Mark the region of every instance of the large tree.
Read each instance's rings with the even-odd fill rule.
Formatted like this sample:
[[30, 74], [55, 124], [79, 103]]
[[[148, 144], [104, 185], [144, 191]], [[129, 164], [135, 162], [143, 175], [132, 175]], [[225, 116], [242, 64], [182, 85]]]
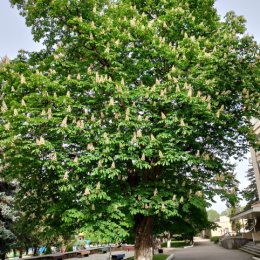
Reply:
[[244, 19], [230, 12], [222, 22], [213, 6], [214, 0], [173, 0], [139, 1], [135, 0], [103, 1], [66, 0], [62, 1], [22, 0], [11, 0], [21, 11], [32, 30], [35, 40], [43, 40], [46, 50], [28, 55], [23, 52], [17, 59], [6, 65], [0, 70], [1, 94], [0, 132], [1, 158], [5, 174], [21, 181], [20, 203], [26, 210], [30, 204], [31, 217], [37, 219], [42, 216], [42, 223], [61, 231], [78, 228], [84, 226], [110, 240], [121, 240], [135, 229], [135, 259], [152, 259], [152, 246], [153, 224], [158, 218], [170, 219], [181, 214], [179, 208], [188, 209], [190, 205], [200, 208], [206, 207], [205, 201], [218, 194], [231, 200], [235, 198], [235, 183], [231, 164], [227, 161], [232, 156], [240, 156], [248, 149], [248, 140], [252, 145], [255, 139], [249, 121], [252, 116], [259, 117], [259, 90], [256, 75], [258, 47], [251, 37], [245, 35]]

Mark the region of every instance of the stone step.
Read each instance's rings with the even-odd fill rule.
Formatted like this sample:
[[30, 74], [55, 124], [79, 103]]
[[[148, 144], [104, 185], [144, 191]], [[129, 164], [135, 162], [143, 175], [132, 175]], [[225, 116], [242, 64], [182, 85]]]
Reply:
[[250, 242], [248, 243], [239, 249], [255, 256], [260, 256], [260, 247], [254, 245], [254, 243]]
[[249, 247], [243, 247], [240, 249], [245, 249], [246, 250], [255, 252], [260, 254], [260, 250], [255, 248]]
[[247, 244], [242, 247], [244, 247], [256, 249], [259, 249], [260, 251], [260, 247], [255, 245], [249, 245]]
[[251, 244], [248, 243], [243, 246], [245, 246], [259, 248], [260, 250], [260, 246], [253, 244], [249, 243]]
[[259, 249], [260, 251], [260, 246], [257, 246], [253, 244], [246, 244], [242, 247], [254, 248], [255, 249]]
[[255, 246], [255, 243], [253, 242], [249, 242], [245, 245]]
[[250, 254], [254, 256], [256, 256], [260, 257], [260, 253], [254, 252], [254, 251], [243, 248], [240, 248], [240, 250]]

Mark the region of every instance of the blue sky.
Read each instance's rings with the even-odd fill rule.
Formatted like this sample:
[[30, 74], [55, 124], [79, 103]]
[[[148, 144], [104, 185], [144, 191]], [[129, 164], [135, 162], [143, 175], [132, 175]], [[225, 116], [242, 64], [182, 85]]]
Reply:
[[[0, 0], [0, 57], [7, 55], [8, 57], [13, 58], [16, 56], [18, 50], [21, 49], [32, 51], [38, 50], [41, 48], [41, 44], [34, 42], [32, 37], [30, 28], [27, 28], [23, 17], [20, 17], [17, 10], [13, 8], [11, 8], [8, 0]], [[234, 10], [238, 15], [242, 15], [246, 18], [247, 22], [247, 29], [248, 33], [254, 35], [255, 39], [260, 43], [260, 31], [258, 27], [260, 24], [260, 0], [217, 0], [215, 5], [220, 15], [223, 17], [227, 11]], [[248, 165], [248, 160], [244, 160], [241, 162], [237, 162], [236, 173], [237, 173], [237, 177], [241, 183], [240, 186], [241, 189], [247, 186], [248, 183], [244, 176]], [[220, 212], [225, 209], [225, 203], [221, 202], [218, 198], [216, 203], [211, 207]]]
[[16, 9], [10, 7], [10, 4], [8, 0], [0, 0], [0, 57], [3, 57], [4, 55], [8, 55], [8, 57], [12, 58], [16, 56], [18, 50], [21, 49], [33, 51], [34, 50], [39, 50], [41, 47], [41, 45], [34, 42], [32, 37], [30, 28], [26, 27], [24, 18], [19, 15]]
[[216, 0], [216, 1], [215, 5], [220, 15], [224, 16], [227, 11], [233, 10], [238, 15], [242, 15], [246, 18], [247, 22], [246, 24], [248, 33], [254, 36], [256, 41], [260, 44], [260, 31], [259, 26], [260, 22], [260, 18], [259, 14], [260, 10], [260, 1], [258, 0]]

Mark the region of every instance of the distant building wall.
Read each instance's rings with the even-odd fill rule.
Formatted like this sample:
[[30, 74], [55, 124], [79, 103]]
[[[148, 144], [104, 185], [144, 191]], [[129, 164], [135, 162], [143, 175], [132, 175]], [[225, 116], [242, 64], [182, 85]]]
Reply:
[[232, 228], [230, 220], [230, 218], [226, 216], [220, 216], [218, 220], [215, 223], [220, 226], [214, 230], [211, 230], [211, 236], [222, 236], [226, 233], [228, 232], [232, 232]]

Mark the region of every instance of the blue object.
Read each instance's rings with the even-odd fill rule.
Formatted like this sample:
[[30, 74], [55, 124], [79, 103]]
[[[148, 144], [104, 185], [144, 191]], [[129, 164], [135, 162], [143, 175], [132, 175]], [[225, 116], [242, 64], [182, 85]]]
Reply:
[[86, 244], [85, 248], [89, 248], [90, 246], [90, 242], [92, 241], [88, 240], [85, 240]]
[[42, 254], [46, 249], [46, 246], [41, 246], [43, 247], [40, 247], [38, 251], [40, 253], [38, 254]]

